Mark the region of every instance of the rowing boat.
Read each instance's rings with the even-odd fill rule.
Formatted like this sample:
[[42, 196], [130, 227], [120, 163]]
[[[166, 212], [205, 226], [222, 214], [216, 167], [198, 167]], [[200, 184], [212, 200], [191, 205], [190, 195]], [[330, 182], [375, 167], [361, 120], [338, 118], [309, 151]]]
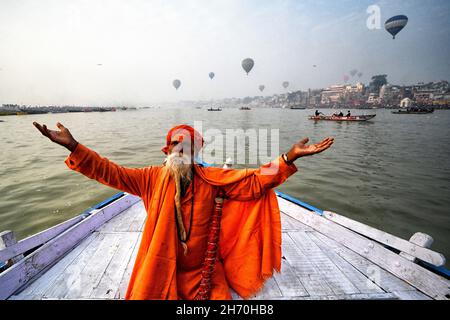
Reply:
[[345, 117], [347, 116], [341, 116], [343, 117], [337, 116], [333, 116], [335, 115], [329, 116], [320, 115], [318, 116], [309, 116], [309, 119], [317, 121], [321, 120], [334, 121], [366, 121], [371, 119], [375, 117], [377, 115], [373, 114], [371, 115], [360, 115]]
[[[277, 190], [276, 192], [282, 221], [282, 269], [266, 282], [264, 288], [252, 299], [296, 299], [300, 300], [345, 299], [406, 299], [411, 300], [450, 299], [450, 271], [444, 268], [445, 260], [443, 255], [430, 249], [433, 238], [418, 231], [408, 240], [396, 236], [333, 212], [322, 210]], [[0, 261], [6, 262], [0, 275], [0, 299], [26, 300], [63, 299], [95, 299], [118, 300], [124, 297], [142, 235], [146, 212], [141, 199], [133, 195], [121, 192], [87, 210], [78, 216], [17, 242], [12, 231], [0, 232]], [[233, 291], [233, 299], [240, 299]]]

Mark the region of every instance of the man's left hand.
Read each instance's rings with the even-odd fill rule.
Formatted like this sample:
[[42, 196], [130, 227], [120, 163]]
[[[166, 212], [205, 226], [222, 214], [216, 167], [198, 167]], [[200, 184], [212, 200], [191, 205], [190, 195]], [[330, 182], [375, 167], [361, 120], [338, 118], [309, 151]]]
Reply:
[[318, 143], [307, 145], [309, 138], [305, 138], [294, 144], [289, 152], [287, 153], [288, 161], [292, 162], [301, 157], [308, 156], [322, 152], [329, 148], [334, 142], [334, 138], [329, 137]]

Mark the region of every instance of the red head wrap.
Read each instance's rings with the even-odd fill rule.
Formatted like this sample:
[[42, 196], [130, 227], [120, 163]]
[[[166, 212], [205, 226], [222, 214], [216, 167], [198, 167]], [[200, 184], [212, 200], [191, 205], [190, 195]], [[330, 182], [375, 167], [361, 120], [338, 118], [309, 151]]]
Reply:
[[191, 142], [194, 146], [196, 150], [200, 150], [203, 145], [204, 141], [200, 133], [197, 131], [192, 127], [188, 125], [178, 125], [169, 130], [169, 131], [166, 138], [166, 146], [161, 150], [166, 154], [168, 153], [168, 149], [173, 136], [177, 135], [183, 136], [183, 138], [190, 138]]

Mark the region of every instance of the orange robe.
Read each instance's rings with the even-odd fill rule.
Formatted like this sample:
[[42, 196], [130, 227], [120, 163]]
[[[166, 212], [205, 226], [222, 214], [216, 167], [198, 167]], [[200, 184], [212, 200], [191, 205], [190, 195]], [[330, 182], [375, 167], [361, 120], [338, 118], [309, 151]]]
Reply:
[[[175, 184], [169, 173], [164, 166], [152, 166], [141, 168], [127, 168], [117, 165], [79, 143], [77, 147], [66, 160], [68, 167], [109, 186], [141, 197], [147, 212], [147, 216], [139, 249], [125, 299], [193, 299], [197, 293], [201, 279], [202, 264], [205, 255], [210, 217], [214, 208], [214, 199], [220, 188], [226, 192], [222, 215], [218, 257], [214, 274], [212, 280], [211, 299], [231, 299], [230, 287], [243, 298], [250, 297], [263, 287], [265, 280], [272, 276], [274, 270], [279, 272], [281, 267], [281, 225], [278, 203], [273, 189], [298, 170], [294, 164], [288, 165], [280, 158], [257, 169], [247, 169], [237, 170], [195, 165], [194, 186], [194, 207], [192, 221], [190, 226], [191, 217], [192, 183], [188, 187], [182, 201], [183, 220], [187, 232], [192, 230], [187, 243], [189, 251], [185, 257], [178, 239], [174, 204]], [[275, 172], [266, 173], [267, 168], [276, 168]]]

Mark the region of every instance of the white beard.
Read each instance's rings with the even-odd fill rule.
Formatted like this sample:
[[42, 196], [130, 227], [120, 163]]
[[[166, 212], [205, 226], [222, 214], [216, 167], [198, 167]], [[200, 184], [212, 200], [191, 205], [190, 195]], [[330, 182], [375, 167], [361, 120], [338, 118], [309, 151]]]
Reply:
[[184, 154], [180, 154], [175, 152], [167, 156], [165, 161], [165, 165], [168, 170], [173, 177], [185, 183], [191, 181], [192, 177], [192, 164], [191, 160], [188, 156]]

